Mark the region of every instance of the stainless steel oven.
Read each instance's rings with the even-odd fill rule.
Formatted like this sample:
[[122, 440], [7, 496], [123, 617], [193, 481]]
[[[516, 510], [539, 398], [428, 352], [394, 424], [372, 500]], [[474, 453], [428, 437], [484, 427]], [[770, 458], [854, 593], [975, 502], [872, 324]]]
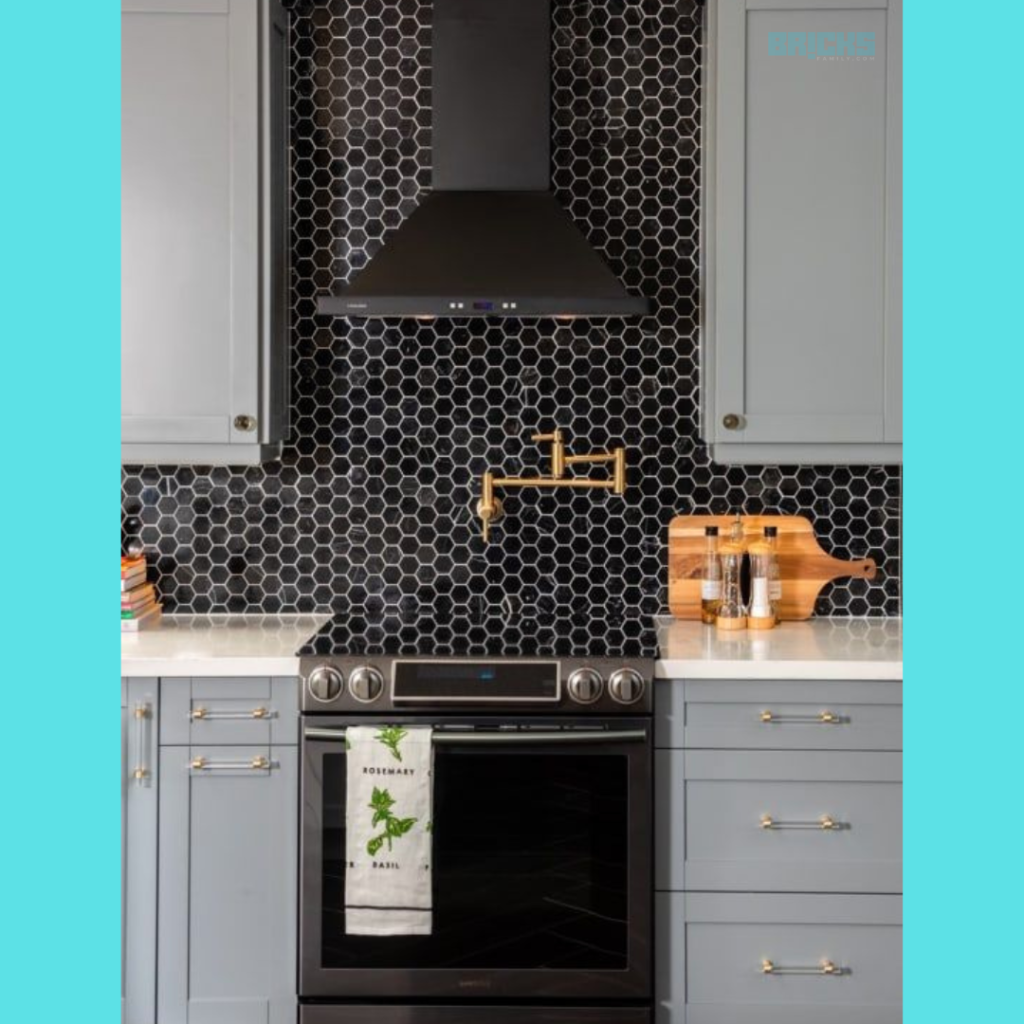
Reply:
[[300, 993], [303, 998], [511, 998], [536, 1000], [647, 999], [651, 988], [651, 719], [423, 716], [402, 716], [402, 724], [431, 724], [435, 729], [433, 848], [434, 927], [431, 935], [386, 938], [345, 934], [345, 859], [346, 726], [367, 723], [366, 717], [321, 717], [305, 727], [303, 743], [300, 933]]

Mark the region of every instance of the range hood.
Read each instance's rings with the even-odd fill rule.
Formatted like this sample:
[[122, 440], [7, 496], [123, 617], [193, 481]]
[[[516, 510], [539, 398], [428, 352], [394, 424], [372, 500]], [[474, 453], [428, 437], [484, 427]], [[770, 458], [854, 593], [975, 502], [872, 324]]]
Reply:
[[550, 0], [433, 0], [433, 61], [432, 191], [385, 242], [382, 248], [339, 294], [319, 297], [319, 313], [352, 317], [502, 317], [628, 316], [649, 313], [649, 301], [629, 295], [550, 192]]

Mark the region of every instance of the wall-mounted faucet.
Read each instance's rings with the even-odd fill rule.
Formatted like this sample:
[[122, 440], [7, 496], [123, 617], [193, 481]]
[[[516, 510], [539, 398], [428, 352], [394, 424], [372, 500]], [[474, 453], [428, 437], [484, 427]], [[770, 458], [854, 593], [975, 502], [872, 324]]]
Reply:
[[[481, 485], [481, 495], [477, 505], [477, 513], [481, 521], [483, 541], [488, 543], [491, 523], [500, 519], [503, 513], [503, 503], [494, 494], [496, 488], [540, 487], [545, 488], [566, 487], [578, 489], [607, 489], [618, 495], [625, 494], [625, 448], [615, 448], [611, 452], [574, 455], [566, 453], [563, 435], [561, 429], [556, 429], [550, 434], [534, 434], [532, 440], [537, 443], [551, 442], [551, 476], [498, 478], [489, 470], [483, 474]], [[585, 478], [565, 477], [566, 467], [575, 464], [590, 464], [612, 462], [612, 472], [609, 478], [596, 480]]]

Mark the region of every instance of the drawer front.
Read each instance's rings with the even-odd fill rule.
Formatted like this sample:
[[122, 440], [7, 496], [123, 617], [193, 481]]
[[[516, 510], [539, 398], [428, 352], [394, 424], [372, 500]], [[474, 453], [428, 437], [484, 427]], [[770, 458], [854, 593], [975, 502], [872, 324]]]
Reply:
[[659, 751], [656, 756], [656, 783], [658, 787], [658, 833], [657, 884], [659, 889], [696, 891], [835, 892], [900, 893], [902, 888], [902, 795], [899, 754], [796, 752], [705, 752]]
[[659, 894], [657, 903], [658, 939], [657, 1003], [661, 1022], [702, 1024], [892, 1024], [901, 1020], [902, 939], [899, 896]]
[[902, 750], [902, 683], [885, 681], [779, 681], [775, 680], [719, 681], [660, 682], [657, 691], [656, 746], [697, 749]]
[[162, 686], [161, 745], [213, 744], [218, 745], [296, 744], [298, 737], [298, 680], [291, 678], [250, 677], [226, 678], [197, 678], [165, 679]]

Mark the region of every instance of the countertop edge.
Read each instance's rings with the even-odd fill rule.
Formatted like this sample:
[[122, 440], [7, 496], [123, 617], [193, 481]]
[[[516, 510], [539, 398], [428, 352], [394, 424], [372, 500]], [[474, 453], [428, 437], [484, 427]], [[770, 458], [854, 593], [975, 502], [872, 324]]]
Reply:
[[721, 660], [683, 659], [658, 659], [655, 666], [655, 678], [662, 680], [685, 679], [732, 680], [840, 680], [869, 681], [878, 680], [903, 681], [903, 662], [884, 662], [824, 660], [816, 661], [803, 660], [754, 662], [743, 660]]
[[201, 676], [205, 677], [298, 676], [299, 657], [257, 656], [226, 657], [166, 658], [121, 658], [121, 675], [125, 678], [188, 677]]
[[121, 678], [194, 677], [297, 677], [299, 673], [299, 649], [331, 618], [327, 613], [245, 614], [192, 615], [171, 613], [165, 616], [159, 628], [121, 635]]

